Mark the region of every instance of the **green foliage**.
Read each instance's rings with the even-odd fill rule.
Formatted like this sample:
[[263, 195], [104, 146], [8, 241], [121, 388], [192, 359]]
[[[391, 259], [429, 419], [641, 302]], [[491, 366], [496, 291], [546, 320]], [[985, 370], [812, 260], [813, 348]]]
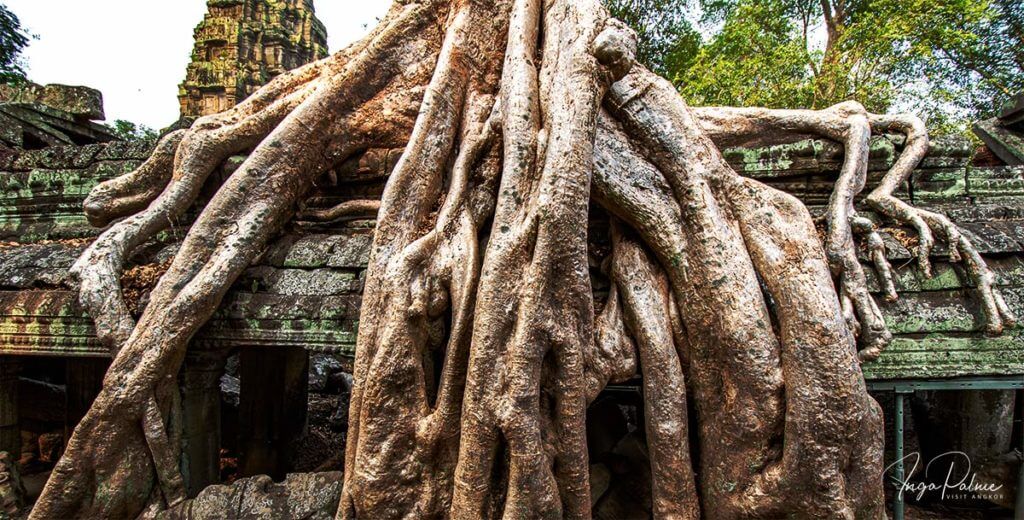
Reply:
[[929, 113], [935, 115], [935, 122], [944, 126], [956, 125], [955, 117], [986, 118], [995, 115], [1014, 95], [1024, 90], [1024, 4], [1016, 0], [969, 1], [953, 2], [948, 0], [940, 4], [955, 4], [956, 9], [941, 10], [936, 6], [930, 6], [935, 12], [932, 18], [907, 29], [918, 37], [908, 51], [915, 59], [904, 61], [897, 70], [897, 77], [902, 79], [927, 78], [930, 90], [918, 94], [911, 102], [921, 105]]
[[797, 30], [783, 3], [777, 0], [742, 2], [725, 14], [721, 31], [700, 48], [690, 67], [673, 71], [673, 79], [689, 102], [698, 105], [760, 106], [775, 108], [809, 106], [813, 104], [813, 76], [808, 66], [809, 55], [806, 46], [794, 36]]
[[[639, 60], [648, 67], [674, 81], [688, 101], [695, 104], [749, 106], [823, 108], [845, 100], [857, 100], [874, 112], [911, 111], [928, 118], [930, 126], [940, 131], [962, 131], [968, 121], [991, 116], [1014, 94], [1024, 89], [1024, 4], [1018, 0], [699, 0], [606, 0], [612, 13], [634, 28], [640, 37]], [[701, 13], [698, 32], [687, 18], [687, 10]]]
[[[835, 73], [869, 86], [873, 83], [880, 85], [896, 109], [911, 110], [928, 117], [930, 125], [941, 131], [953, 131], [963, 127], [962, 121], [992, 116], [1007, 99], [1024, 87], [1024, 65], [1020, 24], [1023, 7], [1004, 0], [991, 1], [985, 0], [873, 0], [861, 11], [853, 14], [837, 42], [842, 66]], [[1012, 34], [1012, 19], [1005, 15], [1017, 13], [1016, 36]], [[855, 96], [863, 91], [846, 86], [847, 95]]]
[[25, 66], [21, 54], [32, 36], [22, 28], [19, 18], [7, 8], [5, 4], [0, 3], [0, 83], [9, 84], [14, 84], [26, 81]]
[[159, 136], [157, 131], [144, 125], [138, 125], [130, 121], [120, 120], [114, 121], [112, 129], [118, 140], [124, 140], [128, 141], [132, 140], [151, 139], [155, 139]]

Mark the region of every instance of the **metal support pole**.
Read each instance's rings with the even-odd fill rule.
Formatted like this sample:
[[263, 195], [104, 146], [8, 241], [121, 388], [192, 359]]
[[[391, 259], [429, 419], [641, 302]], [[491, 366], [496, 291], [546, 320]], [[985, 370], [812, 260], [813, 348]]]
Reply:
[[[905, 476], [904, 453], [904, 403], [906, 395], [911, 395], [917, 390], [1024, 390], [1024, 378], [1016, 374], [1015, 375], [974, 377], [963, 377], [947, 379], [892, 379], [888, 380], [878, 379], [867, 381], [868, 389], [875, 392], [891, 391], [895, 393], [894, 437], [896, 462], [892, 467], [893, 480], [897, 481], [898, 487], [894, 496], [892, 507], [894, 518], [898, 520], [904, 520], [904, 498], [900, 493]], [[1022, 464], [1018, 478], [1018, 486], [1015, 501], [1014, 520], [1024, 520], [1024, 464]], [[1024, 398], [1019, 398], [1020, 404], [1024, 407]]]
[[893, 508], [894, 520], [904, 520], [904, 501], [902, 493], [902, 487], [904, 480], [904, 409], [904, 393], [897, 389], [895, 395], [895, 414], [894, 418], [895, 428], [895, 455], [896, 459], [895, 468], [895, 479], [899, 487], [894, 497]]

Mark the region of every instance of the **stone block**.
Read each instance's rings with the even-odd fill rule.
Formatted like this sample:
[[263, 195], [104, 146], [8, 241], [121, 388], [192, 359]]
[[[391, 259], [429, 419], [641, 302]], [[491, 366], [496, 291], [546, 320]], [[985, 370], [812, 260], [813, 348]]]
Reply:
[[155, 140], [141, 139], [143, 140], [119, 141], [114, 141], [107, 143], [104, 149], [96, 156], [96, 160], [102, 161], [119, 160], [144, 160], [148, 158], [156, 144]]
[[43, 85], [32, 83], [28, 83], [21, 85], [0, 85], [0, 102], [15, 103], [38, 103], [73, 115], [88, 120], [101, 120], [105, 119], [102, 94], [99, 90], [82, 86], [72, 86], [55, 84]]
[[340, 500], [343, 476], [340, 472], [323, 473], [292, 473], [282, 482], [276, 483], [266, 475], [240, 479], [229, 485], [216, 485], [204, 489], [196, 498], [182, 502], [169, 509], [162, 511], [155, 517], [159, 520], [196, 520], [234, 518], [300, 518], [312, 520], [333, 520]]

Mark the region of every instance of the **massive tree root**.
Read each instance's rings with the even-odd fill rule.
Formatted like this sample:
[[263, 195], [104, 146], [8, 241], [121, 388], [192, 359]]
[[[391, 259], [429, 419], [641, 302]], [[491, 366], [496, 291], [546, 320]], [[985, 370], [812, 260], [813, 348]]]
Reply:
[[[633, 62], [634, 36], [593, 0], [403, 0], [368, 37], [334, 56], [279, 77], [240, 106], [165, 137], [137, 172], [99, 186], [85, 203], [88, 216], [100, 226], [122, 216], [76, 263], [83, 303], [95, 319], [100, 336], [116, 354], [100, 395], [77, 429], [36, 507], [34, 518], [149, 515], [183, 500], [176, 377], [188, 343], [238, 276], [295, 213], [317, 176], [371, 148], [405, 148], [379, 203], [361, 201], [305, 215], [318, 221], [376, 212], [377, 224], [362, 304], [340, 518], [447, 517], [589, 517], [590, 497], [585, 430], [586, 407], [608, 383], [643, 374], [654, 511], [658, 517], [713, 518], [783, 517], [882, 518], [881, 416], [862, 381], [854, 333], [859, 331], [862, 357], [873, 358], [889, 339], [856, 257], [854, 235], [866, 237], [882, 279], [890, 279], [874, 226], [854, 212], [853, 200], [865, 183], [868, 138], [873, 129], [908, 133], [908, 151], [868, 201], [884, 214], [916, 225], [926, 245], [933, 227], [958, 247], [986, 301], [993, 331], [1012, 321], [979, 256], [945, 219], [905, 205], [891, 196], [922, 155], [928, 139], [911, 119], [870, 116], [854, 103], [819, 112], [688, 108], [669, 85]], [[828, 212], [829, 231], [823, 248], [807, 210], [796, 199], [735, 174], [715, 146], [763, 132], [823, 135], [844, 143], [848, 156]], [[117, 280], [133, 250], [185, 214], [211, 173], [229, 154], [251, 152], [200, 213], [137, 324], [127, 312]], [[588, 222], [594, 203], [613, 217], [611, 253], [603, 262], [613, 286], [599, 311], [591, 288]], [[695, 404], [698, 444], [691, 447], [686, 401]]]
[[930, 259], [935, 242], [933, 230], [937, 230], [949, 246], [951, 261], [963, 261], [970, 281], [978, 289], [988, 332], [996, 334], [1016, 325], [1016, 319], [995, 287], [995, 279], [976, 249], [948, 218], [940, 214], [917, 209], [892, 195], [907, 179], [927, 153], [929, 144], [927, 131], [922, 120], [910, 115], [873, 115], [856, 102], [845, 102], [823, 111], [714, 107], [695, 108], [694, 113], [709, 136], [720, 146], [756, 143], [778, 143], [780, 138], [791, 141], [806, 136], [822, 136], [844, 144], [845, 160], [830, 201], [827, 215], [828, 229], [825, 245], [830, 265], [840, 287], [840, 295], [847, 320], [859, 338], [861, 360], [875, 360], [891, 339], [878, 307], [868, 292], [865, 276], [857, 258], [854, 236], [861, 237], [874, 265], [887, 300], [898, 299], [891, 269], [885, 257], [884, 245], [871, 220], [858, 215], [853, 205], [854, 199], [866, 186], [868, 162], [868, 140], [872, 132], [901, 134], [905, 137], [904, 150], [880, 183], [865, 199], [868, 205], [882, 216], [914, 228], [918, 236], [917, 261], [924, 275], [931, 277]]

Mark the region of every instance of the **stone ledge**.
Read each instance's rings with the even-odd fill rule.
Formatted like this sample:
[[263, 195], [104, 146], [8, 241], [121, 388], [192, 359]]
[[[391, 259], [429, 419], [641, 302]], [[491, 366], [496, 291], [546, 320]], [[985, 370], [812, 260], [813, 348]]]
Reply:
[[102, 94], [99, 90], [82, 86], [72, 86], [56, 84], [42, 85], [29, 82], [21, 85], [0, 85], [0, 102], [7, 103], [38, 103], [87, 120], [101, 120], [105, 119]]

